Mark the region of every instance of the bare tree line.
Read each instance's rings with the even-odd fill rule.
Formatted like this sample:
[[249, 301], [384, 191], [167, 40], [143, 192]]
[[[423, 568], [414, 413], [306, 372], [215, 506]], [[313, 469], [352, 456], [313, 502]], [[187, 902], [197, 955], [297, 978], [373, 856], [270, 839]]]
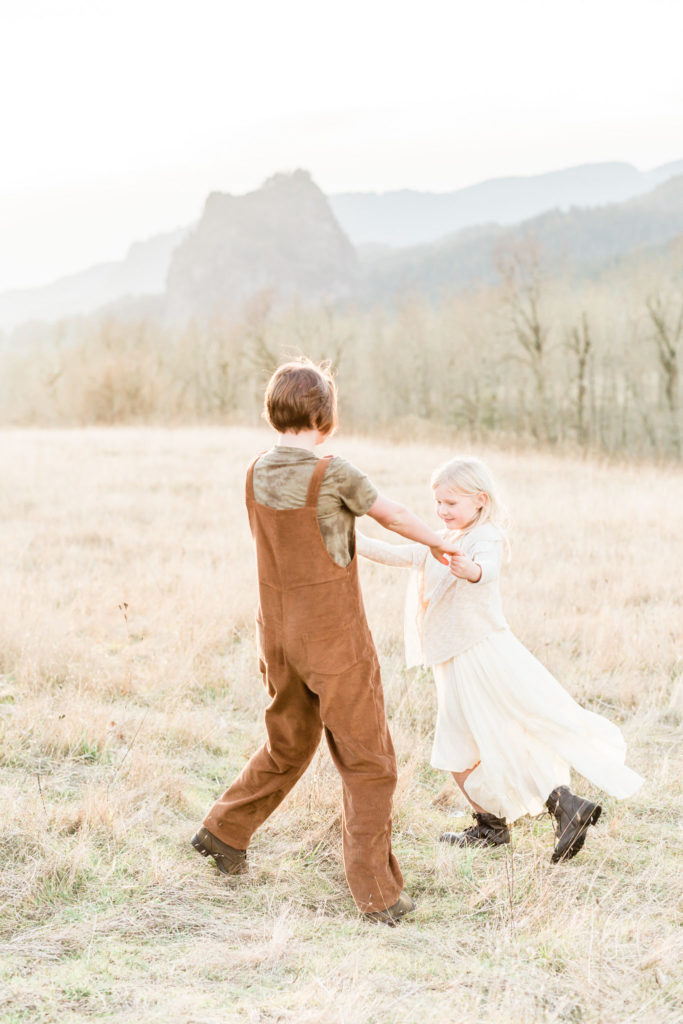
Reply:
[[23, 347], [1, 357], [0, 416], [4, 423], [81, 424], [135, 422], [256, 422], [264, 382], [280, 360], [301, 353], [333, 362], [340, 380], [345, 425], [349, 429], [395, 433], [434, 430], [459, 433], [470, 439], [520, 438], [542, 445], [681, 458], [680, 360], [683, 337], [683, 281], [678, 260], [655, 266], [620, 268], [600, 279], [573, 282], [547, 278], [534, 242], [499, 253], [500, 286], [454, 296], [436, 305], [418, 295], [401, 297], [392, 308], [341, 308], [333, 305], [279, 307], [273, 294], [265, 291], [248, 302], [239, 319], [193, 323], [175, 332], [151, 321], [130, 322], [112, 318], [69, 321], [36, 338], [25, 337]]

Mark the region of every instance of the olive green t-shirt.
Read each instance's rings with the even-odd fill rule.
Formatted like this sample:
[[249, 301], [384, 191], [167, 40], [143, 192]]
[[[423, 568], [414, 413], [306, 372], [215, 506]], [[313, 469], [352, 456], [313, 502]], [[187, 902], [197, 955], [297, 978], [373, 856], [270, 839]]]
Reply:
[[[318, 498], [317, 515], [323, 540], [333, 560], [339, 565], [347, 566], [353, 557], [355, 538], [355, 518], [366, 514], [378, 497], [378, 491], [366, 475], [345, 459], [335, 456], [330, 462], [323, 477]], [[277, 509], [290, 509], [304, 506], [312, 473], [319, 459], [312, 451], [282, 445], [273, 447], [260, 458], [254, 468], [254, 496], [258, 503]]]

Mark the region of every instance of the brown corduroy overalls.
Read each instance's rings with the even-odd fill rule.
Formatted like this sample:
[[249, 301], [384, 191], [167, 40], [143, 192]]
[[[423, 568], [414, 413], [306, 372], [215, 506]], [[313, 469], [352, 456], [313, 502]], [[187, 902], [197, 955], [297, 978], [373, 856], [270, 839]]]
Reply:
[[251, 530], [255, 541], [260, 599], [257, 626], [260, 665], [271, 701], [265, 712], [268, 739], [205, 818], [204, 825], [213, 835], [237, 849], [246, 849], [253, 834], [301, 777], [313, 757], [324, 729], [331, 756], [343, 782], [343, 852], [347, 882], [360, 911], [381, 910], [397, 902], [404, 881], [391, 848], [391, 805], [397, 777], [395, 755], [386, 720], [378, 659], [365, 616], [355, 556], [346, 568], [336, 564], [326, 548], [317, 520], [317, 502], [321, 482], [331, 457], [319, 460], [311, 477], [305, 507], [280, 511], [255, 502], [253, 486], [254, 461], [247, 472], [246, 499]]

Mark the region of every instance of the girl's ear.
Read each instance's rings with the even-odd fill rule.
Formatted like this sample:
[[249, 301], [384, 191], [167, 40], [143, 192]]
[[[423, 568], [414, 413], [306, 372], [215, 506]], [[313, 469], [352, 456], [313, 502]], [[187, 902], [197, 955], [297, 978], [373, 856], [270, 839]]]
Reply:
[[481, 508], [485, 507], [488, 503], [489, 497], [487, 493], [482, 491], [477, 494], [476, 499], [478, 503], [478, 507]]

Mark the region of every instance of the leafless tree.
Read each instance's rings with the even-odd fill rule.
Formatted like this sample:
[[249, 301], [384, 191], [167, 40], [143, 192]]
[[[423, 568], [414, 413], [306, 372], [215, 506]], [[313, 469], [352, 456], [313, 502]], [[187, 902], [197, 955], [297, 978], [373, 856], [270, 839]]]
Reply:
[[650, 295], [645, 302], [652, 328], [652, 338], [656, 345], [659, 365], [663, 376], [664, 393], [667, 406], [672, 447], [676, 454], [681, 454], [679, 379], [680, 374], [679, 360], [683, 330], [683, 298], [679, 295], [666, 295], [660, 291]]
[[532, 432], [541, 439], [549, 441], [554, 440], [555, 433], [551, 424], [547, 387], [547, 363], [550, 330], [542, 315], [543, 276], [541, 266], [541, 255], [537, 242], [531, 238], [524, 243], [510, 248], [503, 248], [498, 250], [498, 266], [503, 282], [503, 306], [514, 337], [522, 351], [522, 358], [531, 372], [536, 401], [535, 413], [531, 421]]
[[578, 442], [584, 447], [588, 439], [588, 432], [586, 420], [586, 407], [589, 361], [593, 345], [587, 313], [583, 310], [579, 323], [572, 328], [567, 343], [567, 347], [574, 357], [576, 365], [576, 375], [575, 379], [576, 389], [575, 394], [576, 430]]
[[256, 371], [259, 376], [267, 380], [277, 367], [279, 359], [277, 349], [271, 342], [268, 328], [273, 309], [275, 296], [272, 289], [264, 289], [246, 303], [244, 309], [242, 332], [244, 343], [244, 358]]

